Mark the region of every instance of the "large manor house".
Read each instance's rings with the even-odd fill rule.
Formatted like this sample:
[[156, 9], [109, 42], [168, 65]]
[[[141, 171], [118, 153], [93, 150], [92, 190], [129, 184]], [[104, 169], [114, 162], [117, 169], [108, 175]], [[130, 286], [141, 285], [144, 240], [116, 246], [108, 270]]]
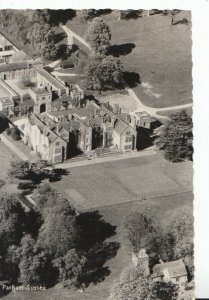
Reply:
[[67, 83], [52, 75], [48, 70], [40, 59], [35, 59], [27, 58], [23, 61], [15, 59], [22, 50], [9, 39], [4, 33], [0, 32], [0, 113], [11, 120], [18, 119], [22, 119], [20, 129], [23, 142], [28, 145], [31, 150], [39, 154], [41, 158], [56, 163], [60, 162], [80, 153], [87, 152], [99, 148], [109, 148], [124, 152], [129, 151], [137, 150], [138, 137], [137, 128], [142, 127], [150, 129], [152, 118], [146, 112], [132, 113], [123, 112], [118, 105], [112, 106], [108, 103], [98, 103], [85, 97], [85, 91], [76, 83]]

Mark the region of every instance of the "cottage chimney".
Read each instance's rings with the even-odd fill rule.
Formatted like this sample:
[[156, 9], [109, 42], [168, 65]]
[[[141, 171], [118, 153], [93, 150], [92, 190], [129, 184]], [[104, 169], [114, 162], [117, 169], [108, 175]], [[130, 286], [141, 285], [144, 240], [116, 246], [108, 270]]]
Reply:
[[57, 135], [59, 132], [59, 123], [56, 123], [56, 130], [55, 128]]
[[115, 114], [119, 114], [119, 105], [117, 104], [115, 104], [114, 111]]

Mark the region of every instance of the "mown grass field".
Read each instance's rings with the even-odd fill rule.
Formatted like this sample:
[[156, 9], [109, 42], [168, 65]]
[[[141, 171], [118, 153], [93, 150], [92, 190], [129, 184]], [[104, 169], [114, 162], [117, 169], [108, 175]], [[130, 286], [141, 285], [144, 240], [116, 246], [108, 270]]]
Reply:
[[[155, 107], [162, 107], [178, 105], [192, 102], [192, 66], [191, 47], [192, 43], [191, 38], [191, 24], [185, 25], [171, 25], [171, 17], [158, 15], [147, 17], [139, 18], [135, 20], [118, 20], [118, 12], [112, 12], [111, 14], [103, 16], [110, 28], [112, 35], [112, 45], [117, 45], [117, 50], [126, 71], [137, 73], [140, 75], [141, 84], [138, 84], [134, 89], [137, 95], [145, 105]], [[78, 34], [84, 36], [86, 30], [89, 24], [85, 23], [81, 23], [76, 17], [70, 21], [68, 21], [67, 26]], [[188, 20], [190, 16], [188, 12]]]
[[76, 193], [78, 196], [78, 202], [80, 198], [82, 201], [78, 203], [80, 208], [85, 209], [101, 207], [115, 204], [128, 203], [135, 201], [141, 200], [142, 196], [147, 198], [168, 195], [192, 190], [192, 179], [193, 171], [191, 162], [186, 162], [179, 164], [174, 164], [167, 161], [159, 154], [150, 156], [134, 158], [123, 160], [115, 161], [94, 165], [73, 168], [69, 170], [70, 174], [66, 176], [59, 182], [55, 182], [55, 187], [67, 196]]

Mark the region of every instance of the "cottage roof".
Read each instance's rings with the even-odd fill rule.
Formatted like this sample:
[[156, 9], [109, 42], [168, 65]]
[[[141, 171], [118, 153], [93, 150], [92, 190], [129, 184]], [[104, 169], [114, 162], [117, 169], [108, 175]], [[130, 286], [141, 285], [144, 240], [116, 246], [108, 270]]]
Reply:
[[0, 30], [0, 34], [6, 39], [14, 46], [19, 50], [23, 49], [22, 48], [22, 45], [16, 40], [13, 38], [11, 38], [11, 34], [10, 34], [6, 32], [1, 29]]
[[16, 100], [13, 101], [15, 102], [16, 106], [22, 107], [27, 106], [34, 106], [35, 104], [34, 100], [30, 98], [26, 98], [28, 99], [24, 99], [24, 101]]
[[32, 88], [31, 88], [36, 94], [37, 95], [51, 95], [51, 91], [50, 93], [47, 89], [34, 87]]
[[106, 115], [113, 116], [114, 115], [113, 110], [113, 109], [110, 105], [106, 103], [102, 103], [100, 109], [103, 114], [108, 114]]
[[178, 260], [169, 262], [163, 263], [158, 264], [153, 267], [153, 272], [152, 277], [160, 277], [164, 275], [164, 271], [166, 268], [169, 274], [170, 278], [174, 278], [184, 276], [188, 275], [187, 274], [185, 266], [182, 260], [183, 259]]
[[0, 99], [0, 103], [1, 102], [5, 105], [12, 105], [14, 103], [12, 99], [7, 97], [5, 98]]
[[48, 112], [49, 115], [56, 116], [68, 116], [68, 115], [73, 113], [73, 109], [68, 109], [70, 110], [64, 110], [56, 111]]
[[16, 71], [17, 70], [27, 69], [28, 67], [28, 62], [26, 61], [22, 61], [24, 62], [17, 62], [5, 64], [1, 64], [0, 67], [0, 72]]
[[56, 79], [49, 73], [46, 70], [42, 69], [37, 71], [39, 72], [38, 73], [43, 77], [52, 85], [57, 89], [60, 90], [58, 89], [63, 90], [67, 88], [60, 82]]
[[74, 120], [69, 120], [71, 121], [63, 122], [60, 124], [60, 130], [61, 128], [62, 127], [69, 131], [78, 130], [80, 129], [82, 124], [81, 123], [80, 121]]

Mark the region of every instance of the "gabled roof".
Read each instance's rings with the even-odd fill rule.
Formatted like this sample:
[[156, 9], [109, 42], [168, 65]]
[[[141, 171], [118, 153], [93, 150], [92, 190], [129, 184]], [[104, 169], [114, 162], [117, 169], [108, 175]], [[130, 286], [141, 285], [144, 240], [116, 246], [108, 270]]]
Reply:
[[187, 274], [185, 266], [182, 260], [183, 259], [178, 260], [169, 262], [163, 263], [158, 264], [153, 267], [153, 272], [152, 277], [159, 277], [164, 276], [164, 271], [166, 268], [169, 274], [170, 278], [174, 278], [184, 276], [188, 275]]
[[118, 120], [117, 121], [115, 125], [115, 131], [119, 134], [121, 135], [127, 128], [131, 128], [129, 129], [134, 131], [134, 128], [129, 124], [128, 124], [122, 120], [120, 119]]
[[14, 46], [19, 50], [21, 50], [23, 46], [16, 40], [10, 36], [12, 35], [8, 33], [1, 29], [0, 30], [0, 34], [6, 39]]
[[106, 115], [113, 116], [114, 115], [113, 110], [113, 108], [109, 105], [106, 103], [102, 103], [100, 107], [100, 109], [103, 114], [108, 114]]
[[5, 64], [0, 64], [0, 72], [16, 71], [17, 70], [27, 69], [28, 67], [28, 62], [26, 61], [22, 61], [24, 62], [17, 62]]
[[42, 69], [37, 71], [39, 72], [38, 73], [43, 77], [52, 85], [57, 89], [60, 90], [58, 89], [62, 90], [65, 90], [66, 88], [61, 82], [56, 79], [49, 73], [46, 70]]

